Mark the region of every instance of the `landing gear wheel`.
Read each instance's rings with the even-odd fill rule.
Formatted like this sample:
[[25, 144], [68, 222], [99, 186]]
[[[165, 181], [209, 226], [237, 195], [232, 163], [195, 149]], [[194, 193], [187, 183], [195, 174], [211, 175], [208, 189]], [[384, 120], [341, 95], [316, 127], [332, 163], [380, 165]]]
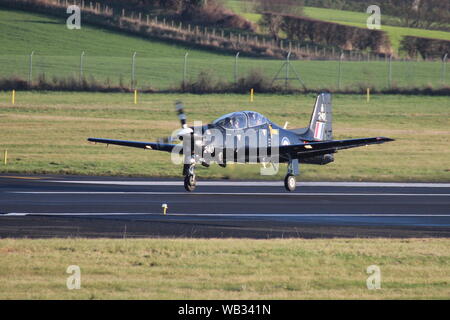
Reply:
[[295, 190], [296, 186], [296, 179], [294, 175], [287, 174], [285, 178], [284, 183], [286, 190], [291, 192]]
[[195, 190], [196, 186], [196, 180], [194, 175], [189, 174], [185, 176], [184, 180], [184, 184], [185, 190], [191, 192]]

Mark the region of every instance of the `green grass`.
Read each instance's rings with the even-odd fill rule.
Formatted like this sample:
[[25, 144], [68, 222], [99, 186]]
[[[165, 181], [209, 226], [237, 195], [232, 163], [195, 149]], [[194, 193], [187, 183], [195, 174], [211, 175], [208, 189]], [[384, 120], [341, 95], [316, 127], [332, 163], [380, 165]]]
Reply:
[[[450, 239], [394, 239], [256, 240], [216, 239], [200, 240], [186, 239], [110, 240], [65, 239], [25, 240], [1, 239], [0, 244], [0, 253], [2, 264], [0, 271], [0, 299], [322, 299], [448, 299], [450, 280]], [[367, 275], [366, 270], [369, 265], [377, 265], [381, 271], [381, 290], [368, 290], [366, 284]], [[66, 286], [68, 265], [78, 265], [81, 270], [81, 289], [69, 291]]]
[[[309, 7], [304, 7], [304, 15], [316, 19], [354, 26], [364, 28], [366, 28], [366, 22], [369, 15], [364, 12], [358, 12], [325, 8]], [[386, 24], [386, 21], [392, 20], [393, 18], [385, 15], [381, 12], [382, 16], [381, 17], [382, 30], [386, 31], [391, 41], [391, 44], [395, 52], [398, 54], [399, 47], [402, 36], [414, 36], [450, 40], [450, 32], [443, 31], [431, 30], [393, 26]], [[256, 23], [258, 22], [261, 16], [254, 13], [254, 8], [249, 4], [244, 2], [230, 0], [226, 2], [228, 7], [234, 11], [242, 15], [249, 20]]]
[[[288, 120], [290, 128], [303, 127], [308, 123], [315, 97], [311, 95], [265, 95], [256, 93], [255, 100], [251, 105], [246, 95], [218, 95], [152, 94], [140, 95], [138, 105], [133, 105], [133, 94], [68, 93], [55, 93], [17, 92], [16, 105], [11, 105], [9, 92], [0, 92], [0, 152], [8, 148], [9, 161], [7, 165], [0, 164], [0, 172], [157, 176], [181, 176], [181, 168], [171, 163], [169, 154], [160, 152], [115, 146], [93, 145], [86, 142], [86, 137], [96, 137], [150, 141], [166, 136], [180, 126], [174, 112], [173, 101], [181, 98], [185, 103], [190, 124], [196, 119], [207, 123], [228, 112], [253, 109], [262, 113], [281, 126]], [[336, 156], [336, 162], [324, 166], [304, 165], [299, 180], [376, 181], [450, 181], [449, 150], [450, 107], [448, 97], [434, 97], [391, 95], [373, 95], [369, 104], [363, 95], [333, 95], [333, 126], [336, 139], [381, 136], [394, 137], [397, 141], [381, 145], [341, 151]], [[232, 165], [224, 169], [215, 164], [208, 168], [198, 167], [199, 178], [269, 179], [282, 180], [286, 168], [282, 165], [277, 176], [259, 176], [259, 165]]]
[[[109, 81], [113, 84], [118, 84], [121, 78], [125, 85], [130, 84], [131, 72], [131, 55], [137, 51], [136, 68], [136, 77], [139, 88], [152, 87], [158, 89], [165, 89], [179, 85], [182, 79], [184, 54], [189, 49], [187, 78], [195, 79], [201, 70], [207, 70], [218, 80], [232, 81], [234, 74], [234, 56], [212, 52], [140, 38], [91, 27], [83, 24], [81, 30], [67, 30], [64, 20], [24, 12], [0, 10], [0, 44], [0, 77], [16, 75], [28, 80], [29, 66], [29, 54], [34, 50], [33, 67], [33, 77], [36, 82], [39, 74], [45, 74], [49, 81], [53, 76], [60, 77], [74, 76], [77, 80], [79, 76], [80, 53], [85, 50], [84, 67], [84, 75], [88, 78], [92, 76], [101, 81]], [[382, 60], [375, 62], [343, 62], [341, 72], [341, 88], [365, 87], [369, 85], [384, 89], [388, 83], [388, 64]], [[414, 86], [441, 86], [441, 64], [437, 62], [394, 62], [392, 68], [393, 84], [401, 87]], [[338, 80], [338, 61], [293, 61], [292, 64], [309, 88], [336, 88]], [[269, 79], [273, 78], [283, 63], [277, 60], [248, 58], [242, 57], [239, 60], [239, 75], [244, 76], [250, 69], [260, 69]], [[292, 82], [292, 86], [300, 88], [299, 82]]]
[[[312, 18], [349, 25], [366, 28], [366, 22], [369, 15], [365, 13], [354, 12], [350, 11], [332, 9], [309, 7], [305, 7], [304, 11], [306, 15]], [[383, 12], [381, 18], [382, 29], [380, 30], [386, 31], [391, 41], [391, 45], [397, 54], [402, 36], [412, 36], [432, 38], [450, 40], [450, 32], [431, 30], [393, 26], [383, 24]]]

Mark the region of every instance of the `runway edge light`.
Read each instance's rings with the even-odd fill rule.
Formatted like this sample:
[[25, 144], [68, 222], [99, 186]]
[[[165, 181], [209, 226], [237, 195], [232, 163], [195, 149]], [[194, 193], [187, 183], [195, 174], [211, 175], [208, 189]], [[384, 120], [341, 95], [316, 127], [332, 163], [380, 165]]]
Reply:
[[162, 203], [163, 213], [165, 215], [166, 215], [168, 206], [165, 202], [163, 205]]

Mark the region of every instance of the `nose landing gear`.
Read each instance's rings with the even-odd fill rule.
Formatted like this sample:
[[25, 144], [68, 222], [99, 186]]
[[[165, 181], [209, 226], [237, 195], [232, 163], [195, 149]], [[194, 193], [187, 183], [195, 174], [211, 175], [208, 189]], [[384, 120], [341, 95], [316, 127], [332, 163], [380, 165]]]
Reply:
[[191, 192], [195, 190], [196, 186], [196, 182], [195, 167], [195, 163], [191, 163], [193, 164], [185, 164], [184, 167], [183, 171], [184, 177], [184, 187], [186, 191]]
[[186, 175], [184, 179], [184, 186], [185, 190], [191, 192], [195, 190], [196, 186], [196, 179], [195, 175], [189, 175], [191, 174], [187, 175]]

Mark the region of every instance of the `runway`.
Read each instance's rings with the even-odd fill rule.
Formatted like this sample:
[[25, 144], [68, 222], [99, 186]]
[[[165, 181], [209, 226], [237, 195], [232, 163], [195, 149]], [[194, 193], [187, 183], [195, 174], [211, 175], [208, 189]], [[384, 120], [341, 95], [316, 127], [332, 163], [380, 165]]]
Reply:
[[[140, 178], [53, 176], [29, 176], [3, 175], [0, 179], [0, 237], [247, 237], [254, 238], [301, 237], [450, 237], [450, 184], [405, 183], [299, 182], [296, 191], [291, 193], [285, 191], [281, 181], [199, 181], [194, 193], [185, 192], [181, 181]], [[167, 213], [163, 213], [163, 204], [167, 204]]]

